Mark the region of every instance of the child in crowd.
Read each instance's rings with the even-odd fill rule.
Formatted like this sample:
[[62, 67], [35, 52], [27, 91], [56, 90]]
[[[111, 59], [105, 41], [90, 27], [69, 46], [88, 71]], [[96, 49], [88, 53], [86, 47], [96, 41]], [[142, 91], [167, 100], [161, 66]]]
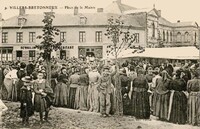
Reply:
[[23, 85], [21, 89], [20, 96], [20, 101], [21, 105], [20, 110], [20, 116], [22, 119], [22, 123], [25, 127], [26, 126], [29, 124], [28, 120], [29, 122], [29, 117], [33, 115], [34, 113], [34, 109], [32, 101], [32, 88], [31, 77], [29, 76], [25, 76], [23, 79], [22, 77]]

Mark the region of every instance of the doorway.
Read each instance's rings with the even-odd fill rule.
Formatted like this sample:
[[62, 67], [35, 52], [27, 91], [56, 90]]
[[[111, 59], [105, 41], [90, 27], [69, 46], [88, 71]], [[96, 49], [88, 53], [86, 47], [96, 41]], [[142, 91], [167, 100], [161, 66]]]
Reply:
[[91, 55], [92, 56], [96, 58], [102, 58], [102, 54], [103, 50], [102, 52], [102, 46], [83, 46], [85, 47], [81, 46], [79, 48], [79, 58], [81, 56], [86, 57]]
[[66, 50], [61, 50], [60, 53], [60, 59], [66, 59]]
[[86, 58], [88, 56], [95, 57], [95, 56], [94, 52], [86, 52]]

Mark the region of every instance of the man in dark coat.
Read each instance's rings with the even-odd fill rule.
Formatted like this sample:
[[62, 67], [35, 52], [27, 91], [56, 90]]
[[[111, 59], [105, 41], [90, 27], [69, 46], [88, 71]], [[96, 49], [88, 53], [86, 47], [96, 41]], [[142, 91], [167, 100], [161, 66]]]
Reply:
[[21, 102], [20, 111], [20, 116], [22, 119], [22, 123], [25, 127], [26, 126], [30, 123], [28, 123], [29, 117], [33, 115], [34, 113], [34, 109], [32, 101], [32, 90], [31, 85], [32, 87], [31, 81], [31, 77], [29, 76], [25, 76], [27, 77], [22, 78], [22, 80], [24, 83], [22, 87], [20, 93], [21, 91], [20, 96], [20, 104]]
[[174, 75], [172, 75], [174, 70], [172, 65], [170, 64], [168, 60], [166, 60], [164, 68], [164, 70], [166, 70], [168, 74], [172, 77]]
[[20, 68], [17, 72], [17, 76], [19, 80], [17, 84], [17, 98], [18, 96], [17, 100], [20, 100], [20, 90], [23, 85], [23, 83], [22, 78], [26, 76], [26, 74], [25, 70], [26, 64], [23, 62], [20, 63]]
[[26, 70], [27, 70], [27, 74], [29, 77], [32, 73], [34, 69], [34, 66], [33, 61], [29, 61], [29, 65], [28, 63]]

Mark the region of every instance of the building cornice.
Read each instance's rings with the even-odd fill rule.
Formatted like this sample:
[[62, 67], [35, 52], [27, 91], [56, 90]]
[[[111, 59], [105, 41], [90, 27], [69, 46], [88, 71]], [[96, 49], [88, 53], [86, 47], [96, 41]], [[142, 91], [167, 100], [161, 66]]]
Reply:
[[[82, 28], [87, 28], [91, 27], [95, 28], [100, 27], [105, 28], [109, 25], [62, 25], [58, 26], [53, 26], [58, 28], [61, 27], [70, 27], [71, 28], [72, 27], [77, 28], [81, 27]], [[23, 29], [24, 28], [28, 29], [26, 28], [43, 28], [43, 26], [23, 26], [22, 28], [21, 27], [17, 26], [3, 26], [2, 29], [21, 29], [19, 28]], [[146, 28], [144, 27], [139, 27], [131, 26], [132, 29], [144, 30]], [[123, 26], [126, 28], [131, 27], [129, 26]]]
[[159, 23], [160, 26], [167, 27], [175, 29], [176, 28], [184, 28], [188, 27], [197, 28], [196, 26], [191, 26], [193, 25], [189, 26], [171, 26], [160, 24]]

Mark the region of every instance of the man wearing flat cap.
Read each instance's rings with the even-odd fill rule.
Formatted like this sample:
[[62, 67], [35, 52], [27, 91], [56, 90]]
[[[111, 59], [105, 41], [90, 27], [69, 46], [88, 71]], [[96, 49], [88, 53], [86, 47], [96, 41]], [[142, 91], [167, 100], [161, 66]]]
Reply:
[[103, 69], [102, 76], [101, 74], [100, 82], [98, 88], [100, 95], [100, 112], [103, 117], [110, 116], [111, 103], [110, 98], [112, 90], [111, 83], [111, 78], [109, 70], [110, 68], [108, 66], [104, 66]]

